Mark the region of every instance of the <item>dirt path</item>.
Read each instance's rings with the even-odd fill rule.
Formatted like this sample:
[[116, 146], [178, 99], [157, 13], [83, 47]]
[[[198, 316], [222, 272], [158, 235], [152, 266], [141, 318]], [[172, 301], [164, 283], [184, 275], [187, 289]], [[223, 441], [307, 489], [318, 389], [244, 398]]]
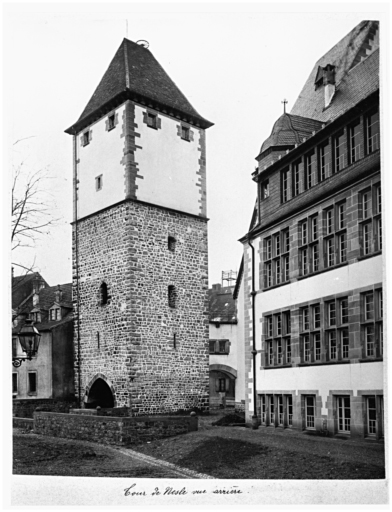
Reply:
[[177, 466], [171, 463], [128, 449], [104, 446], [94, 443], [36, 435], [31, 433], [14, 432], [13, 443], [14, 455], [13, 474], [43, 475], [114, 477], [202, 479], [213, 478], [208, 475], [201, 474], [186, 468]]
[[385, 479], [385, 459], [383, 442], [361, 442], [307, 435], [301, 432], [268, 428], [251, 429], [242, 427], [224, 427], [211, 425], [218, 417], [199, 417], [199, 431], [125, 448], [111, 447], [80, 441], [17, 433], [14, 438], [14, 473], [43, 475], [151, 478], [206, 478], [241, 479]]

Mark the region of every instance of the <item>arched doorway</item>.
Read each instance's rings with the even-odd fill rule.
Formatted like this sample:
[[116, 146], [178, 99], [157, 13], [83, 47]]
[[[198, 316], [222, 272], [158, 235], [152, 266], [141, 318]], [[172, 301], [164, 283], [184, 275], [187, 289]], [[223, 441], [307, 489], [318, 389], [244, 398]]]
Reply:
[[97, 378], [91, 386], [88, 392], [85, 403], [85, 408], [95, 408], [99, 406], [102, 408], [114, 408], [114, 399], [112, 391], [107, 382], [101, 378]]
[[221, 364], [210, 364], [209, 381], [210, 379], [210, 407], [213, 408], [220, 407], [218, 408], [235, 407], [235, 388], [237, 373], [235, 369], [229, 366]]

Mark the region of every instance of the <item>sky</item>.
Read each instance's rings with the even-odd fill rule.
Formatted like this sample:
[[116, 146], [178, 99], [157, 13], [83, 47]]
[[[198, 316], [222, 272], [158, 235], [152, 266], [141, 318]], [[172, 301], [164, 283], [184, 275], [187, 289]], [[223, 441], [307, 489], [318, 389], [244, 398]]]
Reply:
[[148, 40], [151, 52], [201, 115], [215, 124], [207, 130], [207, 206], [209, 242], [209, 284], [220, 283], [222, 271], [239, 269], [243, 245], [237, 240], [247, 232], [256, 197], [256, 185], [251, 178], [262, 142], [269, 136], [274, 122], [283, 112], [282, 99], [288, 99], [287, 112], [291, 109], [316, 61], [363, 19], [383, 19], [385, 6], [358, 4], [263, 4], [138, 4], [128, 2], [124, 4], [10, 4], [5, 7], [4, 66], [5, 118], [5, 151], [8, 174], [23, 161], [24, 173], [46, 168], [49, 178], [43, 182], [43, 189], [56, 221], [49, 233], [37, 240], [35, 248], [15, 251], [11, 259], [28, 266], [35, 258], [36, 268], [51, 286], [72, 281], [72, 255], [71, 234], [72, 208], [72, 137], [63, 132], [79, 118], [124, 37]]

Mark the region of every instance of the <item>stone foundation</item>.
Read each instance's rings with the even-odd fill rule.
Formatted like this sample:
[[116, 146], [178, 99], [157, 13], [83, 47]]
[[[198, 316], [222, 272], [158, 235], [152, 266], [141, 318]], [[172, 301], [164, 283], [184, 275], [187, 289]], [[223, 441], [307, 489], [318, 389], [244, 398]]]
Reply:
[[187, 433], [198, 429], [198, 416], [181, 416], [171, 417], [167, 416], [145, 417], [116, 417], [98, 416], [94, 414], [69, 414], [37, 412], [34, 415], [34, 432], [38, 434], [56, 437], [89, 441], [107, 445], [126, 446]]

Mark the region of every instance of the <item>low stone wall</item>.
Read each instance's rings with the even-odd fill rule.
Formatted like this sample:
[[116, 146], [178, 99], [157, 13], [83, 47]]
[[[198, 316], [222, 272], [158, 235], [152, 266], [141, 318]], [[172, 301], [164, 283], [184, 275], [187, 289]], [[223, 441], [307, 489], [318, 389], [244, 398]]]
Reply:
[[94, 409], [70, 409], [68, 413], [75, 414], [80, 414], [102, 416], [125, 417], [130, 417], [130, 410], [128, 407], [116, 408], [104, 408], [98, 407]]
[[36, 408], [38, 407], [46, 411], [68, 413], [71, 407], [77, 407], [77, 402], [70, 400], [41, 399], [40, 399], [31, 398], [33, 399], [14, 399], [12, 403], [13, 409], [13, 417], [29, 418], [33, 418], [33, 414]]
[[34, 432], [43, 435], [90, 441], [104, 444], [126, 446], [194, 431], [198, 429], [198, 416], [183, 416], [121, 417], [99, 416], [95, 414], [72, 413], [66, 414], [36, 411], [34, 415]]
[[29, 430], [33, 430], [34, 426], [34, 420], [31, 418], [20, 418], [14, 417], [13, 420], [13, 428], [19, 428]]

